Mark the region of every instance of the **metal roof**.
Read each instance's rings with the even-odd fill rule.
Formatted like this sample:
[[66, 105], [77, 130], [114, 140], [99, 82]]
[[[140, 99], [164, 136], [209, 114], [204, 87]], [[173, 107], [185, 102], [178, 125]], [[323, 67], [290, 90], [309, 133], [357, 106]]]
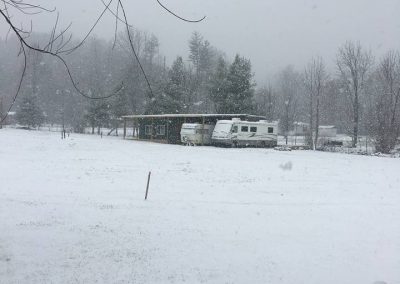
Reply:
[[160, 114], [156, 115], [154, 114], [152, 115], [130, 115], [122, 116], [123, 119], [145, 118], [191, 118], [222, 117], [233, 117], [231, 118], [238, 117], [245, 117], [259, 119], [264, 119], [267, 117], [254, 115], [244, 114]]

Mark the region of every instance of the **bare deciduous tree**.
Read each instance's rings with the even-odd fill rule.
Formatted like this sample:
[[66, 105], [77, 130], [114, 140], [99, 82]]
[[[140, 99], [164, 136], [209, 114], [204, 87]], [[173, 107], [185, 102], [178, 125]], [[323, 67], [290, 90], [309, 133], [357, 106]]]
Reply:
[[400, 56], [398, 52], [390, 51], [382, 58], [374, 76], [373, 113], [372, 129], [376, 142], [376, 150], [385, 153], [389, 153], [396, 145], [397, 139], [400, 133]]
[[258, 114], [266, 116], [267, 120], [272, 121], [277, 119], [277, 98], [275, 90], [273, 89], [271, 85], [262, 88], [257, 92], [255, 97], [256, 109]]
[[309, 112], [309, 143], [311, 148], [315, 150], [318, 143], [319, 130], [320, 118], [320, 107], [322, 94], [325, 87], [326, 82], [328, 78], [327, 74], [325, 70], [325, 65], [321, 57], [317, 57], [311, 59], [304, 72], [304, 83], [306, 91], [308, 96]]
[[340, 48], [337, 57], [337, 66], [339, 71], [339, 75], [344, 88], [345, 94], [348, 95], [351, 102], [351, 114], [353, 126], [352, 129], [352, 146], [355, 147], [357, 143], [359, 133], [360, 111], [361, 103], [368, 72], [371, 68], [373, 63], [373, 58], [370, 52], [365, 52], [362, 48], [360, 43], [355, 43], [348, 41]]
[[301, 83], [300, 80], [300, 74], [294, 70], [292, 66], [288, 66], [281, 72], [279, 80], [279, 89], [281, 101], [281, 108], [282, 106], [281, 115], [281, 123], [283, 127], [286, 144], [288, 144], [288, 138], [289, 132], [294, 121], [296, 117], [298, 109], [297, 110], [299, 93]]

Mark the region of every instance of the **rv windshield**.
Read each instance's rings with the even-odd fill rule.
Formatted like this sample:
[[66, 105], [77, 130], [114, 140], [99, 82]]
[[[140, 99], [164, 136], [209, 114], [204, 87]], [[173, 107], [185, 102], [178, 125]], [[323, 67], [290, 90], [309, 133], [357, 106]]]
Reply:
[[230, 132], [232, 127], [232, 123], [217, 123], [215, 127], [214, 132], [219, 133], [217, 132], [222, 133], [228, 133]]

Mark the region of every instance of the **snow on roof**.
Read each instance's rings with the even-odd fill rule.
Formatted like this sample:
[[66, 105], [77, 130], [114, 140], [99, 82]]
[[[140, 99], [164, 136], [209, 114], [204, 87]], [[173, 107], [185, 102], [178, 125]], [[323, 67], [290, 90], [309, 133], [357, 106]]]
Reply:
[[186, 128], [190, 129], [194, 128], [193, 129], [199, 126], [203, 126], [201, 124], [197, 123], [184, 123], [182, 126], [182, 128]]
[[[337, 127], [333, 125], [320, 125], [319, 128], [322, 129], [334, 129]], [[309, 126], [309, 123], [303, 122], [294, 122], [294, 125], [301, 126]]]
[[252, 115], [246, 114], [156, 114], [152, 115], [129, 115], [123, 116], [121, 117], [125, 119], [138, 118], [189, 118], [194, 118], [213, 117], [245, 117], [261, 119], [265, 119], [265, 117], [263, 116]]
[[303, 126], [308, 126], [309, 124], [309, 123], [297, 121], [296, 121], [292, 124], [296, 125], [301, 126], [305, 125]]
[[236, 120], [218, 120], [218, 123], [224, 123], [231, 124], [235, 123], [240, 124], [245, 124], [258, 125], [256, 124], [264, 125], [268, 125], [272, 126], [273, 125], [277, 125], [278, 123], [278, 121], [270, 121], [264, 120], [254, 121], [240, 120], [234, 121]]

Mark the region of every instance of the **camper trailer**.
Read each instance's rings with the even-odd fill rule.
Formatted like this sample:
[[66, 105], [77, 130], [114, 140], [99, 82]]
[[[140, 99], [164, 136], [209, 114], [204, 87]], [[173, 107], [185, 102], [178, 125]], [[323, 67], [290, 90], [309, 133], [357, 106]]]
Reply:
[[182, 125], [180, 134], [181, 136], [181, 142], [186, 145], [210, 145], [211, 143], [211, 136], [213, 132], [214, 126], [214, 124], [189, 123], [185, 123], [183, 124]]
[[278, 135], [278, 122], [269, 122], [265, 120], [261, 120], [257, 122], [245, 121], [238, 119], [233, 119], [231, 120], [219, 120], [216, 124], [212, 136], [212, 140], [213, 144], [222, 146], [241, 147], [249, 146], [258, 147], [273, 147], [277, 145]]

